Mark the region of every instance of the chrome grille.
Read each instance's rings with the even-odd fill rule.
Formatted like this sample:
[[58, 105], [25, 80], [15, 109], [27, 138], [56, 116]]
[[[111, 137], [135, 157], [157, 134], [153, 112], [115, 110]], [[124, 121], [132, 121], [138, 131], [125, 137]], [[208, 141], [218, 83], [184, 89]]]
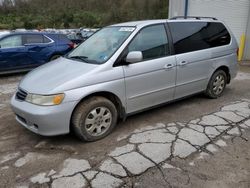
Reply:
[[16, 94], [16, 99], [21, 100], [19, 101], [24, 101], [25, 100], [27, 96], [27, 92], [24, 91], [20, 89], [19, 88]]

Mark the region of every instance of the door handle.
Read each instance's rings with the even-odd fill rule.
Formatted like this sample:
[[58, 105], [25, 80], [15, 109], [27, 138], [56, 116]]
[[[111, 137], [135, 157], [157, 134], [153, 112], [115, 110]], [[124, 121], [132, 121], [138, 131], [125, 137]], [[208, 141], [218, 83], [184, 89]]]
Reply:
[[186, 61], [182, 61], [178, 64], [181, 66], [183, 66], [187, 64], [189, 63]]
[[170, 69], [174, 67], [174, 65], [172, 64], [166, 64], [164, 67], [164, 69]]

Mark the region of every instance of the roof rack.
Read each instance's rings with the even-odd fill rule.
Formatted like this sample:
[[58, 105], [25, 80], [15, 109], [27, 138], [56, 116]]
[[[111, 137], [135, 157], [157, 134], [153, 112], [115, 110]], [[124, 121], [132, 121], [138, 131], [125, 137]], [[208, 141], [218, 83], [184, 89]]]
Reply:
[[189, 18], [194, 19], [200, 20], [203, 19], [208, 19], [217, 20], [217, 18], [213, 17], [209, 17], [195, 16], [178, 16], [170, 18], [170, 20], [185, 19], [191, 19]]

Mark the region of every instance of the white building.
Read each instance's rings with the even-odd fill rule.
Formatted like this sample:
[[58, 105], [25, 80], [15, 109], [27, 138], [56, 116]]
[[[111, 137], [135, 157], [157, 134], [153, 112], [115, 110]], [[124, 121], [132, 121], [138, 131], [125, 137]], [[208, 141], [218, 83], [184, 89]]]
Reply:
[[239, 44], [240, 44], [240, 40], [242, 35], [246, 35], [245, 46], [243, 56], [243, 60], [250, 60], [250, 0], [169, 0], [169, 18], [176, 16], [205, 16], [214, 17], [218, 19], [223, 21], [227, 24], [234, 34]]

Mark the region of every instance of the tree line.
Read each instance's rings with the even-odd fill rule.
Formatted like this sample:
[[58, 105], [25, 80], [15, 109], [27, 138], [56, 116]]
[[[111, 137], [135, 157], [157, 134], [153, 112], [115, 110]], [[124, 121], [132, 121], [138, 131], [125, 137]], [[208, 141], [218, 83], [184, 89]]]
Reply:
[[109, 24], [133, 20], [167, 18], [168, 12], [168, 0], [3, 0], [0, 4], [0, 29], [11, 29], [22, 28], [31, 29], [54, 28], [68, 28], [91, 27], [102, 27]]

